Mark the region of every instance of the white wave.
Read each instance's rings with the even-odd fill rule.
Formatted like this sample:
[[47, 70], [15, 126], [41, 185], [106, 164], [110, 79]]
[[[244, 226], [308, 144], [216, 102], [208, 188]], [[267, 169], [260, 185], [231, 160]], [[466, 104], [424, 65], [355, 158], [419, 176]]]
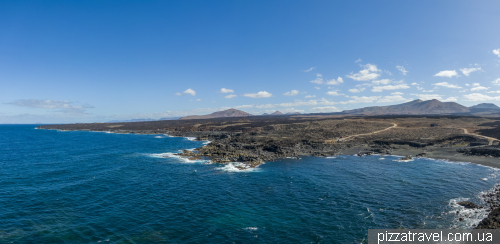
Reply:
[[203, 145], [205, 146], [211, 143], [213, 141], [207, 141], [203, 142]]
[[155, 138], [164, 138], [161, 136], [155, 136]]
[[475, 227], [482, 220], [488, 216], [489, 212], [487, 208], [468, 209], [456, 203], [463, 201], [468, 201], [470, 198], [464, 198], [460, 197], [456, 198], [450, 200], [448, 206], [452, 209], [445, 214], [453, 216], [452, 219], [453, 224], [452, 228], [470, 229]]
[[178, 156], [180, 155], [175, 155], [175, 153], [168, 152], [168, 153], [150, 154], [148, 154], [148, 156], [156, 158], [171, 158], [184, 163], [205, 163], [210, 162], [210, 160], [200, 159], [195, 160], [191, 160], [186, 157]]
[[[217, 170], [229, 172], [245, 172], [258, 171], [258, 169], [256, 168], [251, 168], [248, 166], [242, 163], [238, 162], [231, 162], [226, 164], [222, 167], [219, 167], [215, 169]], [[242, 168], [244, 169], [239, 169]], [[241, 168], [238, 168], [239, 167]]]
[[252, 231], [256, 231], [259, 229], [256, 227], [247, 227], [242, 229]]
[[482, 178], [481, 180], [485, 181], [489, 180], [487, 178]]
[[333, 156], [329, 156], [329, 157], [326, 158], [334, 159], [337, 158]]
[[194, 141], [196, 140], [196, 137], [185, 137], [187, 140]]
[[379, 158], [379, 160], [384, 160], [386, 158]]

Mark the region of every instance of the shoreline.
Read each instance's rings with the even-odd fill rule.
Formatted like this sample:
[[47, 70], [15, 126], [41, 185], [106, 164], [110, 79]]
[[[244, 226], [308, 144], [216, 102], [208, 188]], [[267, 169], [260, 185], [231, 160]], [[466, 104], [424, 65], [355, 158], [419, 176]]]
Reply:
[[[431, 146], [425, 150], [422, 148], [407, 147], [403, 148], [399, 147], [388, 147], [383, 150], [390, 150], [390, 154], [382, 153], [373, 153], [382, 156], [387, 156], [404, 157], [409, 155], [414, 158], [426, 158], [436, 160], [445, 160], [453, 162], [459, 162], [475, 164], [496, 169], [500, 169], [500, 158], [480, 156], [468, 156], [456, 151], [457, 149], [464, 148], [471, 148], [466, 146], [456, 147], [437, 147]], [[184, 149], [179, 152], [174, 154], [187, 160], [198, 160], [200, 156], [196, 154], [193, 150], [204, 148], [211, 144], [212, 140], [202, 139], [198, 136], [192, 133], [176, 133], [176, 135], [171, 135], [167, 133], [160, 133], [149, 131], [122, 132], [114, 131], [73, 130], [66, 130], [54, 129], [60, 131], [75, 131], [98, 132], [121, 134], [150, 135], [164, 135], [168, 137], [182, 137], [192, 141], [199, 141], [204, 143], [201, 147], [193, 149]], [[475, 228], [492, 228], [500, 224], [496, 220], [500, 214], [500, 208], [497, 200], [490, 196], [484, 199], [491, 199], [491, 202], [485, 202], [488, 207], [487, 216], [478, 223]], [[341, 148], [334, 154], [328, 156], [324, 155], [302, 154], [296, 156], [295, 158], [300, 159], [300, 156], [325, 157], [342, 155], [349, 156], [355, 156], [362, 152], [374, 152], [373, 147], [378, 145], [362, 144], [362, 146], [357, 146], [353, 146], [348, 148]], [[224, 164], [227, 167], [233, 167], [235, 171], [243, 171], [256, 169], [261, 165], [270, 161], [263, 161], [256, 164], [250, 164], [243, 162], [234, 161], [226, 162], [216, 162], [212, 161], [212, 157], [205, 157], [212, 163]], [[495, 187], [493, 195], [500, 197], [500, 187]], [[283, 156], [271, 161], [295, 157], [289, 157]], [[427, 153], [422, 157], [415, 156], [424, 152]], [[400, 161], [410, 163], [414, 160], [409, 161]], [[240, 164], [240, 166], [234, 165], [234, 163]]]
[[[500, 159], [493, 157], [493, 158], [481, 156], [468, 156], [463, 154], [456, 151], [459, 147], [446, 147], [444, 148], [433, 148], [432, 151], [427, 150], [426, 155], [421, 158], [426, 158], [438, 160], [446, 160], [454, 162], [459, 162], [476, 164], [484, 166], [493, 168], [500, 169]], [[414, 159], [416, 155], [421, 153], [425, 150], [422, 149], [414, 148], [403, 149], [400, 148], [396, 149], [392, 149], [392, 154], [379, 154], [381, 155], [403, 156], [411, 155]], [[363, 151], [363, 147], [354, 147], [352, 148], [346, 149], [340, 152], [339, 155], [355, 155], [359, 153], [357, 152]]]
[[[500, 158], [480, 156], [468, 156], [458, 152], [456, 150], [460, 148], [469, 148], [471, 147], [432, 147], [425, 151], [426, 155], [421, 158], [427, 158], [439, 160], [446, 160], [456, 162], [470, 163], [500, 169]], [[72, 130], [50, 129], [40, 128], [36, 127], [35, 129], [55, 130], [65, 132], [74, 131], [97, 132], [120, 134], [147, 135], [164, 135], [168, 137], [182, 137], [194, 141], [200, 141], [209, 142], [200, 147], [201, 148], [205, 147], [215, 140], [201, 139], [196, 134], [198, 133], [180, 133], [188, 135], [173, 135], [163, 132], [158, 132], [150, 133], [153, 131], [129, 131], [125, 132], [121, 131], [112, 131], [80, 130]], [[405, 156], [409, 155], [414, 158], [420, 153], [424, 152], [424, 149], [409, 147], [407, 148], [387, 148], [393, 151], [389, 154], [379, 153], [380, 155]], [[366, 145], [364, 146], [355, 146], [350, 148], [340, 149], [337, 154], [329, 156], [342, 155], [350, 156], [355, 155], [362, 151], [370, 151], [370, 146], [378, 146], [376, 145]], [[307, 154], [297, 155], [300, 156], [310, 156], [325, 157], [320, 155]], [[178, 155], [188, 159], [194, 155], [183, 155], [182, 152]], [[288, 155], [283, 157], [277, 158], [277, 160], [282, 159], [290, 158]], [[252, 163], [251, 168], [258, 167], [261, 163], [256, 165]], [[231, 162], [213, 162], [216, 163], [221, 163], [226, 164]], [[233, 161], [235, 162], [244, 164], [246, 162]], [[211, 160], [211, 157], [206, 157]]]

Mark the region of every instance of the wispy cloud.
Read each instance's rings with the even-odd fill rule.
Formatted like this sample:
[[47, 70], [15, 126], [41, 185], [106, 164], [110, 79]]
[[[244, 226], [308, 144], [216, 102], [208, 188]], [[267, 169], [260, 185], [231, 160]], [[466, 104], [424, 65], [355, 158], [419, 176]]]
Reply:
[[444, 87], [451, 88], [462, 88], [462, 87], [452, 84], [451, 84], [447, 82], [442, 82], [433, 84], [432, 85]]
[[473, 94], [464, 95], [463, 98], [464, 96], [467, 100], [468, 101], [477, 101], [475, 102], [482, 101], [500, 101], [500, 96], [489, 96], [484, 94], [478, 93], [471, 93]]
[[345, 94], [339, 93], [337, 92], [339, 91], [329, 91], [325, 94], [333, 96], [340, 96]]
[[357, 93], [361, 92], [365, 90], [365, 88], [352, 88], [354, 89], [349, 89], [349, 92], [353, 93]]
[[282, 95], [290, 96], [294, 96], [299, 94], [299, 91], [297, 90], [294, 90], [287, 92]]
[[441, 71], [434, 75], [434, 76], [443, 77], [448, 77], [450, 78], [454, 76], [456, 76], [459, 74], [454, 70], [444, 70], [446, 71]]
[[260, 91], [256, 93], [245, 93], [244, 96], [254, 98], [267, 98], [272, 96], [272, 94], [266, 91]]
[[231, 89], [221, 88], [220, 92], [223, 93], [234, 93], [234, 90]]
[[411, 87], [406, 84], [398, 84], [396, 85], [377, 86], [374, 86], [372, 90], [372, 92], [381, 92], [385, 90], [390, 90], [407, 89]]
[[380, 99], [377, 100], [377, 103], [384, 103], [401, 102], [408, 101], [408, 99], [404, 98], [400, 95], [392, 95], [390, 96], [385, 96]]
[[405, 74], [409, 72], [402, 66], [396, 66], [396, 67], [403, 75], [407, 75]]
[[314, 67], [312, 67], [306, 70], [302, 70], [302, 72], [309, 72], [313, 70], [314, 69], [316, 68]]
[[482, 70], [481, 67], [477, 67], [473, 68], [464, 68], [459, 70], [466, 76], [469, 76], [471, 72], [472, 73], [473, 72]]
[[229, 99], [232, 98], [237, 97], [237, 95], [231, 94], [230, 95], [226, 95], [225, 98]]
[[496, 85], [500, 85], [500, 78], [495, 79], [497, 80], [492, 81], [492, 83]]
[[337, 80], [333, 79], [329, 81], [326, 82], [326, 84], [331, 85], [338, 85], [344, 82], [342, 78], [340, 77], [338, 77]]
[[337, 112], [342, 111], [338, 108], [333, 106], [328, 106], [324, 107], [315, 107], [310, 109], [310, 111], [317, 113], [322, 113]]
[[43, 109], [48, 109], [52, 110], [59, 109], [57, 112], [72, 114], [76, 114], [85, 113], [86, 109], [94, 108], [94, 106], [88, 104], [76, 105], [72, 102], [65, 100], [50, 100], [28, 99], [22, 99], [14, 102], [6, 103], [6, 104], [18, 106], [23, 107]]
[[359, 71], [358, 73], [347, 75], [347, 77], [357, 81], [366, 81], [375, 79], [379, 77], [381, 75], [378, 73], [382, 72], [378, 69], [377, 70], [377, 66], [372, 64], [368, 64], [360, 66], [364, 68], [364, 69]]

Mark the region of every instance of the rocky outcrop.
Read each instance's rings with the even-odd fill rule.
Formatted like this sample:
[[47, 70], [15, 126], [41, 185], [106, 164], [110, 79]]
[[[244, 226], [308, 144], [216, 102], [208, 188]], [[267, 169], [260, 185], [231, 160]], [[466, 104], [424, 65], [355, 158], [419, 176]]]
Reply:
[[479, 208], [479, 206], [472, 202], [468, 201], [460, 201], [462, 202], [458, 202], [457, 204], [464, 207], [468, 209], [472, 209]]
[[463, 148], [457, 149], [457, 152], [463, 153], [464, 155], [473, 156], [495, 157], [500, 157], [500, 146], [496, 145], [497, 146], [486, 146], [474, 148]]
[[399, 159], [399, 161], [406, 161], [414, 159], [409, 155], [408, 155], [404, 157]]

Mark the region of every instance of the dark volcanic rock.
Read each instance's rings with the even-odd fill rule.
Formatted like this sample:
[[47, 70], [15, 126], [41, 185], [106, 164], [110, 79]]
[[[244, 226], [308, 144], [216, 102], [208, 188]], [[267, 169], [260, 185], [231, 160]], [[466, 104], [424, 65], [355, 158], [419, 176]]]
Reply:
[[413, 158], [409, 155], [407, 156], [406, 156], [402, 158], [399, 159], [399, 161], [412, 160]]
[[479, 208], [479, 206], [472, 202], [468, 201], [463, 201], [456, 203], [461, 206], [463, 206], [468, 209]]
[[488, 217], [482, 220], [475, 229], [500, 229], [500, 208], [498, 207], [494, 209], [489, 213]]

